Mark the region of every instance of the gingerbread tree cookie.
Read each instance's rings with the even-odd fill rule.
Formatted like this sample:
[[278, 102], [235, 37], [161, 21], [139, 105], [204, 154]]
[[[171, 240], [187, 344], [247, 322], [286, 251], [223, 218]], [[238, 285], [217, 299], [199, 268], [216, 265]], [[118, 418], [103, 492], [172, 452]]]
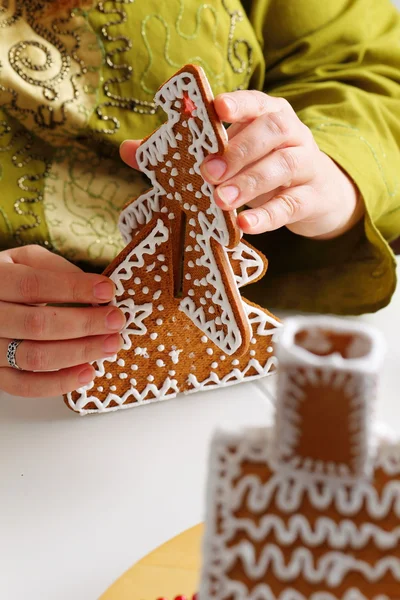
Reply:
[[328, 318], [300, 318], [287, 321], [278, 347], [279, 379], [275, 426], [233, 433], [220, 432], [215, 435], [211, 449], [204, 562], [199, 600], [393, 600], [400, 597], [400, 440], [378, 435], [378, 428], [373, 425], [372, 412], [377, 376], [383, 358], [383, 344], [379, 333], [363, 324]]
[[267, 269], [266, 259], [246, 242], [242, 241], [235, 214], [222, 211], [213, 200], [213, 186], [204, 181], [200, 172], [200, 165], [209, 153], [224, 153], [227, 135], [214, 110], [211, 91], [201, 68], [188, 65], [161, 87], [155, 99], [168, 116], [167, 122], [143, 141], [137, 152], [139, 168], [150, 178], [152, 188], [124, 208], [120, 220], [120, 229], [127, 245], [105, 272], [116, 284], [117, 292], [115, 303], [127, 315], [127, 325], [123, 332], [124, 346], [117, 356], [94, 362], [97, 377], [92, 383], [68, 395], [66, 401], [69, 407], [82, 414], [113, 410], [171, 398], [180, 392], [189, 393], [218, 386], [224, 386], [266, 375], [273, 371], [276, 361], [273, 355], [272, 339], [280, 323], [267, 311], [243, 299], [238, 289], [262, 277]]

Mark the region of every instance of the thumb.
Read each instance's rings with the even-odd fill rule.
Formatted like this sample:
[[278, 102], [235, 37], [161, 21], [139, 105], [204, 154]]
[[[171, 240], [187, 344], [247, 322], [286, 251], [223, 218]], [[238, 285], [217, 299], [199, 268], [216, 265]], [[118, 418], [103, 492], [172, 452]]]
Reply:
[[121, 159], [129, 166], [135, 169], [139, 170], [139, 168], [136, 159], [136, 152], [138, 148], [141, 143], [141, 140], [126, 140], [121, 143], [119, 151]]

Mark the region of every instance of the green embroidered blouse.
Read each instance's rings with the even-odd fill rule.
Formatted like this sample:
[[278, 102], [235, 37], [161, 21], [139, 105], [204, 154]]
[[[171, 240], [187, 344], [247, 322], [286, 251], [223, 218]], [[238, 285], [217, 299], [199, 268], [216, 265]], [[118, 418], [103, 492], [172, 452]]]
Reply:
[[350, 174], [360, 189], [368, 210], [365, 220], [348, 233], [333, 241], [314, 241], [290, 234], [286, 229], [254, 237], [250, 241], [264, 251], [271, 264], [265, 279], [246, 290], [246, 296], [268, 307], [326, 312], [355, 313], [375, 310], [387, 304], [395, 287], [395, 261], [387, 242], [400, 235], [400, 18], [388, 0], [242, 0], [125, 0], [81, 1], [79, 9], [76, 2], [44, 0], [21, 1], [0, 7], [0, 248], [36, 242], [62, 253], [67, 259], [101, 270], [123, 246], [116, 224], [120, 207], [147, 187], [143, 177], [122, 164], [118, 156], [118, 145], [126, 138], [140, 138], [159, 126], [165, 116], [153, 106], [153, 95], [161, 83], [187, 62], [203, 65], [215, 93], [250, 87], [287, 98], [313, 132], [318, 145]]

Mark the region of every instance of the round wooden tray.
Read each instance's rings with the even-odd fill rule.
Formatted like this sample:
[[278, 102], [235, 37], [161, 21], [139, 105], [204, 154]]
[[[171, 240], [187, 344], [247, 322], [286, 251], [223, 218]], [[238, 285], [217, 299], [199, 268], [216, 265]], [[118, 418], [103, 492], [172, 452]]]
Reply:
[[201, 560], [201, 544], [203, 532], [203, 525], [199, 525], [188, 530], [167, 542], [152, 552], [137, 563], [123, 575], [103, 594], [99, 600], [156, 600], [162, 597], [172, 600], [179, 595], [185, 595], [189, 600], [197, 590]]

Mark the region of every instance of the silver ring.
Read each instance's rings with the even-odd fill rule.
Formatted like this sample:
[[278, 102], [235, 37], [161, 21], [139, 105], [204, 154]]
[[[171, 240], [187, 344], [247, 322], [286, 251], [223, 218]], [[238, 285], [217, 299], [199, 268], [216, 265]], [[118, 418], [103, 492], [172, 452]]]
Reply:
[[9, 343], [7, 351], [7, 360], [9, 365], [13, 368], [18, 370], [22, 370], [18, 365], [16, 361], [16, 357], [15, 357], [17, 349], [23, 340], [13, 340]]

